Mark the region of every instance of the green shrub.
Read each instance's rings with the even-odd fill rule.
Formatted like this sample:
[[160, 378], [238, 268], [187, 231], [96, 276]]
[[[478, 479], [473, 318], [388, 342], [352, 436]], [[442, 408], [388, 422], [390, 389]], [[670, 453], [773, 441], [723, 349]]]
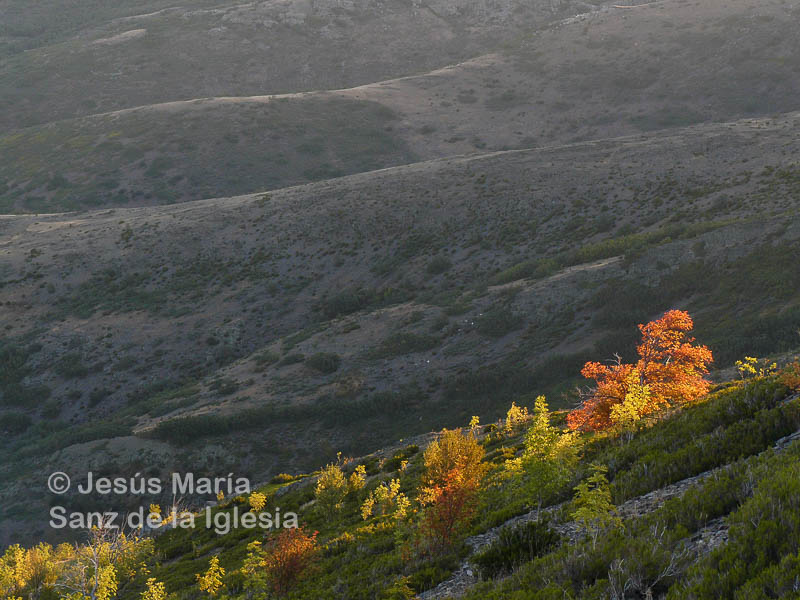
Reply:
[[427, 273], [431, 275], [438, 275], [446, 272], [452, 268], [452, 263], [449, 258], [440, 255], [431, 259], [426, 268]]
[[440, 341], [438, 337], [430, 335], [410, 332], [398, 332], [385, 339], [371, 354], [373, 358], [385, 358], [430, 350], [438, 345]]
[[283, 357], [279, 363], [278, 362], [279, 366], [287, 366], [303, 362], [305, 361], [305, 356], [300, 353], [290, 353]]
[[313, 369], [325, 374], [330, 374], [335, 372], [339, 369], [341, 362], [341, 358], [338, 354], [332, 353], [318, 353], [311, 356], [305, 360], [305, 364]]
[[513, 331], [519, 329], [523, 323], [523, 317], [504, 307], [498, 307], [490, 310], [480, 316], [476, 319], [477, 329], [481, 334], [493, 337], [502, 337]]
[[519, 565], [544, 554], [560, 542], [561, 538], [551, 527], [546, 518], [538, 521], [531, 521], [516, 527], [504, 527], [500, 530], [498, 540], [485, 550], [475, 556], [472, 560], [483, 578], [495, 578], [500, 575], [510, 572]]
[[69, 353], [62, 356], [56, 363], [54, 369], [57, 374], [67, 379], [86, 377], [89, 372], [88, 368], [84, 365], [81, 355], [77, 353]]
[[7, 413], [0, 415], [0, 432], [4, 432], [15, 435], [25, 432], [31, 425], [32, 421], [31, 417], [25, 414], [13, 412], [15, 413]]

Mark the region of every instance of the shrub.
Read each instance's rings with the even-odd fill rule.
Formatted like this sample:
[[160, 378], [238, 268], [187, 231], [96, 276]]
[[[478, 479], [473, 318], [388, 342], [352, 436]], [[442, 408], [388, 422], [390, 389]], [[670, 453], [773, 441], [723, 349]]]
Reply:
[[338, 370], [341, 363], [341, 359], [339, 355], [334, 353], [318, 353], [311, 356], [305, 360], [305, 364], [313, 369], [325, 374], [330, 374], [335, 372]]
[[432, 259], [428, 264], [426, 270], [428, 274], [433, 275], [438, 275], [443, 273], [447, 271], [452, 267], [452, 263], [447, 257], [441, 256], [437, 256]]
[[296, 476], [284, 473], [279, 474], [274, 476], [270, 481], [270, 483], [277, 484], [283, 484], [293, 482], [298, 478]]
[[88, 368], [83, 363], [81, 355], [77, 353], [69, 353], [62, 356], [56, 363], [54, 368], [57, 374], [67, 379], [80, 378], [87, 376], [89, 372]]
[[492, 337], [502, 337], [513, 331], [519, 329], [523, 323], [523, 317], [504, 307], [489, 310], [477, 318], [477, 329], [479, 333]]
[[485, 550], [473, 558], [473, 562], [480, 572], [483, 578], [493, 578], [511, 571], [519, 565], [544, 554], [559, 542], [561, 538], [550, 526], [549, 521], [543, 519], [536, 521], [532, 521], [516, 527], [503, 527], [500, 531], [498, 540]]
[[318, 554], [317, 531], [310, 535], [306, 534], [302, 527], [285, 529], [272, 538], [264, 549], [258, 540], [248, 545], [248, 555], [242, 568], [245, 579], [244, 585], [246, 589], [261, 595], [268, 589], [280, 597], [291, 591], [308, 572]]
[[398, 332], [385, 339], [378, 348], [374, 350], [372, 354], [374, 358], [385, 358], [430, 350], [439, 344], [439, 338], [434, 336], [409, 332]]
[[30, 416], [22, 413], [7, 413], [0, 415], [0, 432], [5, 432], [14, 435], [25, 432], [32, 425], [32, 420]]
[[305, 361], [305, 355], [298, 353], [293, 353], [285, 355], [279, 363], [280, 366], [286, 366], [299, 363]]
[[800, 361], [796, 361], [784, 368], [781, 374], [779, 380], [784, 385], [795, 391], [800, 390]]

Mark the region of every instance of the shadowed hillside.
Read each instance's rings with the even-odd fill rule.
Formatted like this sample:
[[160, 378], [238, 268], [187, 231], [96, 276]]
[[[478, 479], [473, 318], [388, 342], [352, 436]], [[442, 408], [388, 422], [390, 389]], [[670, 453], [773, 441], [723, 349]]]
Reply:
[[[229, 464], [260, 474], [320, 463], [336, 449], [358, 452], [397, 437], [464, 420], [472, 413], [495, 414], [532, 388], [568, 391], [586, 357], [630, 353], [634, 339], [620, 332], [674, 305], [689, 309], [722, 368], [744, 355], [788, 351], [797, 346], [798, 309], [796, 252], [799, 234], [794, 195], [799, 192], [793, 133], [798, 116], [697, 127], [677, 132], [423, 163], [261, 194], [163, 207], [106, 210], [82, 214], [2, 219], [4, 350], [17, 366], [3, 375], [3, 402], [8, 411], [28, 416], [28, 426], [6, 441], [6, 476], [73, 457], [80, 464], [101, 439], [115, 438], [104, 460], [123, 471], [140, 452], [155, 452], [165, 469], [177, 456], [203, 456], [213, 439], [216, 465]], [[251, 433], [254, 429], [283, 441], [271, 450], [257, 449]], [[554, 395], [554, 404], [569, 405], [573, 399]]]

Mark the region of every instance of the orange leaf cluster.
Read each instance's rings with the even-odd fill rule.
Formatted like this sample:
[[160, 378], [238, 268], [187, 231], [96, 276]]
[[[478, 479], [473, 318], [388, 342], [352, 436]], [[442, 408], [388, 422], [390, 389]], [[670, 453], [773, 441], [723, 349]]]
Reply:
[[264, 565], [271, 585], [276, 595], [281, 596], [287, 593], [303, 575], [315, 559], [318, 548], [316, 539], [318, 531], [308, 536], [301, 527], [284, 529], [270, 541], [264, 560]]
[[422, 477], [423, 485], [420, 498], [427, 506], [422, 518], [421, 529], [428, 551], [434, 554], [438, 554], [450, 548], [475, 514], [482, 480], [487, 470], [487, 465], [483, 463], [484, 449], [477, 441], [471, 431], [464, 433], [457, 430], [445, 430], [439, 439], [431, 444], [425, 452], [425, 472]]
[[658, 319], [645, 325], [638, 325], [643, 337], [637, 351], [640, 358], [636, 364], [625, 364], [620, 362], [610, 365], [593, 362], [586, 363], [582, 371], [583, 377], [596, 380], [596, 387], [580, 408], [568, 414], [568, 424], [571, 429], [592, 430], [604, 430], [612, 425], [610, 416], [613, 406], [623, 402], [628, 392], [628, 382], [632, 373], [638, 373], [640, 385], [648, 385], [650, 392], [650, 403], [646, 411], [648, 415], [668, 406], [692, 402], [709, 391], [709, 383], [703, 376], [708, 373], [708, 364], [713, 362], [712, 352], [705, 346], [694, 345], [694, 338], [687, 336], [693, 328], [693, 322], [687, 311], [671, 310]]
[[780, 379], [781, 383], [782, 383], [791, 389], [796, 391], [800, 390], [800, 361], [796, 361], [793, 363], [788, 365], [781, 374]]
[[479, 488], [479, 482], [470, 477], [465, 477], [462, 471], [455, 469], [446, 474], [443, 482], [426, 490], [432, 500], [424, 513], [422, 520], [422, 529], [425, 534], [429, 551], [435, 554], [439, 554], [449, 549], [472, 519], [476, 513]]

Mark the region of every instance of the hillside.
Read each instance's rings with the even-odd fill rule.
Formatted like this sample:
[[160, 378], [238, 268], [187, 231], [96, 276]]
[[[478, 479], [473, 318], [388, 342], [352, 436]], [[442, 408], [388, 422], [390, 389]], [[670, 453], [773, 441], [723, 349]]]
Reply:
[[[36, 513], [30, 503], [13, 502], [20, 486], [43, 485], [30, 475], [66, 461], [83, 466], [103, 446], [103, 468], [134, 473], [143, 453], [155, 456], [165, 472], [177, 461], [214, 455], [214, 468], [234, 468], [262, 478], [281, 470], [313, 468], [340, 450], [358, 454], [393, 439], [463, 421], [476, 412], [494, 417], [533, 388], [569, 391], [585, 358], [630, 352], [632, 325], [675, 305], [693, 311], [700, 334], [725, 368], [741, 356], [793, 350], [798, 345], [797, 244], [795, 114], [781, 118], [694, 127], [679, 132], [422, 163], [262, 194], [160, 207], [103, 210], [79, 215], [11, 216], [2, 219], [4, 353], [14, 365], [3, 376], [3, 403], [23, 424], [5, 441], [7, 516]], [[255, 430], [283, 441], [265, 450], [251, 432]], [[574, 400], [555, 394], [553, 404], [564, 407]]]
[[[798, 456], [800, 409], [800, 7], [784, 0], [420, 0], [0, 0], [0, 548], [0, 600], [264, 600], [271, 598], [372, 600], [745, 599], [795, 597], [800, 579]], [[76, 513], [149, 511], [168, 521], [172, 510], [221, 519], [295, 513], [302, 527], [277, 536], [250, 528], [134, 526], [123, 538], [105, 528], [53, 526], [52, 508]], [[54, 490], [55, 480], [165, 481], [190, 472], [194, 478], [248, 478], [254, 490]]]
[[202, 0], [175, 4], [158, 0], [136, 0], [124, 3], [96, 3], [93, 11], [81, 0], [40, 2], [34, 10], [23, 0], [4, 0], [0, 7], [0, 103], [5, 108], [0, 119], [0, 131], [141, 105], [211, 96], [243, 96], [344, 88], [426, 71], [480, 55], [510, 36], [591, 8], [591, 4], [569, 0], [523, 2], [519, 0], [428, 0], [424, 2], [385, 2], [378, 0], [262, 1], [246, 3], [224, 0]]
[[[745, 592], [755, 597], [786, 597], [796, 581], [798, 440], [800, 417], [796, 388], [799, 364], [792, 371], [723, 384], [693, 405], [630, 431], [569, 437], [559, 430], [560, 417], [537, 409], [531, 418], [453, 432], [479, 453], [485, 474], [479, 496], [480, 514], [444, 550], [425, 555], [423, 524], [430, 508], [419, 507], [431, 463], [432, 437], [415, 440], [308, 474], [278, 477], [248, 494], [228, 497], [206, 507], [211, 526], [169, 527], [134, 547], [147, 571], [121, 576], [118, 598], [135, 598], [157, 580], [174, 599], [193, 598], [209, 587], [200, 577], [221, 566], [211, 590], [231, 598], [245, 598], [280, 584], [280, 598], [521, 598], [535, 600], [565, 596], [580, 598], [650, 597], [659, 598], [735, 599]], [[297, 514], [309, 539], [308, 546], [282, 547], [263, 543], [260, 528], [226, 528], [252, 506], [256, 515]], [[580, 459], [531, 459], [532, 432], [565, 442], [580, 452]], [[594, 522], [582, 521], [578, 511], [592, 488], [605, 498]], [[263, 558], [277, 552], [314, 557], [308, 566], [300, 559], [284, 570]], [[331, 505], [320, 488], [339, 472], [343, 488], [340, 504]], [[22, 593], [34, 588], [52, 594], [50, 584], [23, 579]], [[580, 481], [593, 481], [598, 472], [603, 474], [596, 487], [581, 489]], [[277, 571], [295, 576], [280, 580], [263, 576]], [[545, 465], [559, 469], [543, 479]], [[378, 497], [378, 509], [367, 502]]]
[[[105, 206], [140, 206], [255, 192], [423, 160], [493, 151], [554, 146], [698, 124], [768, 116], [798, 110], [800, 51], [794, 31], [797, 9], [780, 1], [716, 0], [701, 3], [658, 2], [630, 9], [607, 7], [551, 23], [549, 19], [568, 11], [568, 3], [542, 21], [497, 9], [492, 15], [513, 14], [521, 31], [512, 34], [506, 27], [502, 43], [486, 44], [463, 55], [435, 52], [439, 65], [420, 60], [412, 66], [375, 72], [357, 67], [364, 80], [317, 81], [310, 89], [339, 90], [296, 94], [309, 87], [295, 82], [287, 87], [216, 85], [206, 88], [196, 81], [186, 82], [192, 91], [169, 93], [183, 78], [205, 72], [188, 66], [163, 67], [170, 81], [153, 86], [155, 96], [138, 96], [149, 88], [134, 80], [131, 90], [106, 81], [97, 92], [84, 78], [80, 92], [99, 102], [94, 109], [61, 114], [79, 90], [54, 92], [44, 98], [58, 98], [58, 109], [48, 105], [33, 128], [10, 124], [0, 135], [0, 154], [8, 158], [0, 165], [0, 209], [4, 212], [48, 212]], [[31, 119], [13, 113], [25, 110], [26, 103], [9, 98], [4, 113], [19, 125]], [[424, 30], [404, 38], [400, 29], [397, 40], [414, 40], [415, 48], [425, 55]], [[83, 61], [83, 54], [48, 48], [53, 58]], [[471, 24], [469, 34], [451, 37], [467, 42], [491, 26]], [[47, 61], [44, 68], [61, 78], [70, 68]], [[171, 57], [203, 56], [202, 52], [184, 49], [166, 54]], [[249, 74], [255, 67], [222, 69], [224, 73]], [[17, 83], [10, 90], [31, 96], [28, 86]], [[160, 80], [146, 70], [138, 75], [152, 83]], [[372, 48], [354, 56], [379, 57]], [[58, 90], [56, 83], [45, 78], [47, 89]], [[331, 56], [330, 52], [311, 49], [315, 56]], [[180, 44], [183, 37], [170, 35], [170, 43]], [[143, 48], [158, 48], [142, 37]], [[37, 72], [28, 65], [22, 66], [26, 75]], [[478, 18], [465, 8], [464, 19]], [[219, 72], [212, 60], [206, 70]], [[103, 93], [117, 100], [103, 103]], [[288, 52], [294, 67], [297, 53]], [[74, 114], [91, 116], [61, 120]]]

